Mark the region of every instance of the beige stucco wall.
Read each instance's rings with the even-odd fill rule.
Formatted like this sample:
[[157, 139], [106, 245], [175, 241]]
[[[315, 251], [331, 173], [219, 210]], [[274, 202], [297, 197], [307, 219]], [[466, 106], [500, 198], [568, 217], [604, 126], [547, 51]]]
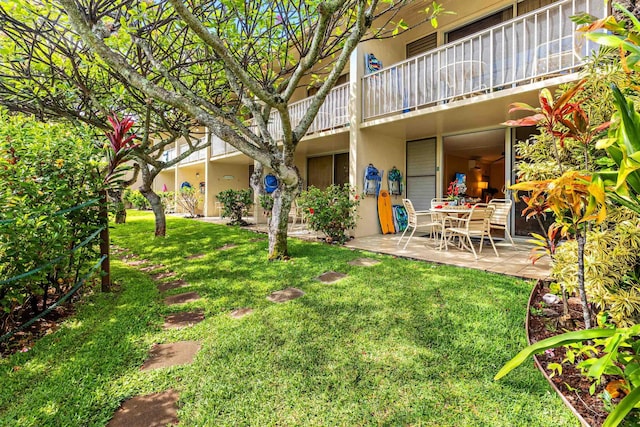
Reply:
[[[169, 168], [171, 169], [164, 170], [159, 173], [154, 180], [153, 185], [153, 189], [156, 193], [162, 191], [164, 185], [166, 185], [168, 191], [175, 191], [176, 189], [175, 168]], [[135, 186], [131, 188], [137, 189], [140, 186]]]
[[223, 191], [230, 189], [237, 190], [250, 188], [249, 177], [249, 166], [245, 164], [232, 164], [217, 162], [211, 162], [208, 169], [207, 192], [209, 197], [207, 199], [207, 216], [218, 216], [218, 211], [213, 209], [217, 200], [216, 195]]
[[[199, 183], [205, 181], [205, 166], [203, 161], [198, 164], [180, 167], [178, 169], [175, 191], [178, 192], [183, 182], [189, 182], [193, 188], [199, 191]], [[204, 212], [204, 195], [200, 193], [201, 201], [196, 213], [202, 215]], [[176, 212], [184, 212], [184, 210], [178, 205], [176, 205]]]
[[[350, 183], [356, 186], [360, 194], [363, 189], [363, 177], [366, 168], [370, 162], [379, 170], [384, 170], [384, 174], [381, 188], [388, 191], [387, 172], [394, 166], [398, 167], [404, 173], [406, 141], [402, 138], [371, 131], [359, 131], [357, 141], [352, 147], [351, 154], [352, 158], [351, 162], [355, 165], [355, 171], [352, 170]], [[354, 233], [356, 237], [380, 233], [377, 209], [377, 198], [369, 196], [361, 199], [358, 213], [360, 217]], [[402, 204], [401, 197], [392, 197], [392, 204]]]

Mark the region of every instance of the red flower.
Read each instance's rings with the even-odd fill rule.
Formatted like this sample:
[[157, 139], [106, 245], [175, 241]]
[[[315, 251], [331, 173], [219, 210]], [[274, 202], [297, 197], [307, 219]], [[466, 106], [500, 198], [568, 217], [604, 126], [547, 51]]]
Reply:
[[355, 200], [358, 200], [359, 199], [359, 195], [357, 193], [355, 196]]
[[316, 211], [312, 208], [309, 208], [309, 212], [312, 216], [315, 212]]

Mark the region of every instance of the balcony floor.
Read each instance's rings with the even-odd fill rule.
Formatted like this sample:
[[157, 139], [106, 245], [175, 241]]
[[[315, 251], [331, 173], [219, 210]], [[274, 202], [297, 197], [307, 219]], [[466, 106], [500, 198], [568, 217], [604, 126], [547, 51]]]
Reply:
[[[549, 279], [550, 269], [549, 259], [545, 257], [539, 260], [533, 266], [528, 256], [532, 246], [523, 239], [516, 239], [515, 246], [499, 239], [495, 239], [498, 252], [501, 257], [496, 257], [490, 245], [485, 245], [482, 252], [476, 260], [471, 252], [452, 247], [447, 251], [436, 249], [437, 244], [432, 238], [414, 236], [405, 250], [401, 249], [406, 239], [401, 245], [397, 245], [401, 234], [385, 235], [379, 234], [352, 239], [344, 245], [349, 248], [423, 261], [475, 269], [526, 279]], [[289, 237], [312, 241], [318, 241], [317, 234], [299, 226], [292, 227], [289, 233]], [[246, 228], [262, 233], [267, 233], [266, 224], [250, 225]], [[214, 223], [225, 224], [229, 220], [216, 217], [207, 217], [200, 220]], [[245, 218], [248, 222], [255, 224], [253, 217]]]

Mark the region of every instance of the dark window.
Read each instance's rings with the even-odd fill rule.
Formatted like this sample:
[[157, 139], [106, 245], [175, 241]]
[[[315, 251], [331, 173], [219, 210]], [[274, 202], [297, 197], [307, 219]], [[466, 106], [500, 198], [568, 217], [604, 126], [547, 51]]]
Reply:
[[307, 187], [313, 186], [321, 189], [325, 189], [332, 184], [341, 185], [349, 182], [349, 153], [342, 153], [338, 154], [307, 158]]
[[513, 12], [512, 8], [508, 8], [471, 23], [447, 33], [447, 41], [452, 42], [499, 24], [512, 18], [513, 16]]
[[437, 47], [437, 33], [433, 33], [412, 42], [406, 45], [406, 58], [413, 57], [426, 52], [433, 49]]
[[525, 0], [517, 3], [517, 15], [519, 16], [535, 10], [551, 4], [557, 0]]

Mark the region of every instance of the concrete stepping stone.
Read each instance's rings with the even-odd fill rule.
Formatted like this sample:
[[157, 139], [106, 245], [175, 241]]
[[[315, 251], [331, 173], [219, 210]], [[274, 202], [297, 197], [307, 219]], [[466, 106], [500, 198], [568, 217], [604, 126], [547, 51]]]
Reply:
[[162, 272], [154, 274], [151, 275], [152, 279], [157, 281], [158, 280], [174, 277], [176, 276], [176, 273], [172, 271], [165, 271], [167, 272]]
[[354, 266], [363, 266], [368, 267], [376, 265], [380, 263], [380, 262], [381, 261], [370, 258], [359, 258], [349, 262], [348, 264]]
[[196, 341], [182, 341], [178, 342], [165, 344], [157, 344], [149, 351], [149, 357], [144, 363], [141, 368], [142, 371], [145, 371], [192, 363], [195, 355], [201, 348], [201, 343]]
[[290, 287], [283, 290], [273, 292], [266, 298], [270, 301], [276, 303], [281, 303], [295, 299], [296, 299], [306, 294], [301, 290], [296, 288]]
[[235, 319], [239, 319], [246, 316], [251, 314], [254, 310], [251, 308], [242, 308], [234, 310], [228, 315], [231, 317]]
[[190, 285], [190, 284], [182, 279], [178, 279], [170, 282], [162, 283], [157, 286], [159, 290], [159, 291], [164, 292], [168, 290], [191, 286]]
[[332, 271], [328, 271], [315, 278], [315, 279], [327, 284], [334, 283], [348, 276], [346, 274]]
[[200, 259], [206, 256], [206, 254], [194, 254], [192, 255], [186, 256], [185, 259], [188, 260]]
[[217, 250], [223, 251], [228, 250], [234, 248], [235, 248], [239, 245], [233, 244], [226, 244], [222, 246], [217, 248]]
[[169, 305], [182, 304], [190, 302], [198, 301], [200, 298], [199, 294], [195, 292], [188, 292], [185, 293], [169, 296], [164, 299], [165, 305]]
[[143, 265], [149, 262], [149, 260], [145, 259], [131, 259], [130, 261], [126, 261], [127, 264], [131, 266], [138, 266]]
[[165, 265], [159, 264], [155, 265], [152, 265], [140, 268], [140, 271], [147, 272], [151, 272], [165, 267], [163, 266]]
[[191, 312], [182, 312], [170, 314], [165, 317], [165, 321], [163, 327], [165, 330], [170, 329], [179, 329], [192, 326], [203, 321], [204, 319], [204, 314], [202, 310]]
[[178, 393], [170, 389], [162, 393], [158, 393], [142, 396], [136, 396], [122, 403], [119, 409], [115, 412], [113, 417], [107, 425], [107, 427], [140, 427], [178, 425], [177, 411], [178, 407], [177, 402], [179, 397]]

